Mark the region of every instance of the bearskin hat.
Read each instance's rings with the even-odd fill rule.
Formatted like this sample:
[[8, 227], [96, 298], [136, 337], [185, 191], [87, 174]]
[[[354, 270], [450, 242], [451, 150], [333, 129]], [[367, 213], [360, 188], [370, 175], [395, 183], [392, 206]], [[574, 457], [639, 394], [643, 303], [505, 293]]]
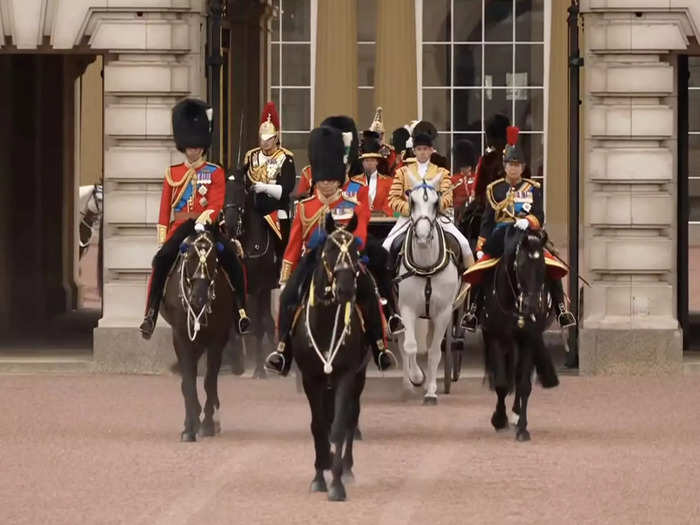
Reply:
[[211, 107], [205, 102], [201, 100], [188, 98], [181, 101], [175, 105], [172, 111], [172, 124], [174, 139], [178, 150], [182, 152], [188, 147], [209, 149], [211, 143], [211, 135], [213, 124], [213, 113]]
[[455, 170], [456, 171], [464, 167], [469, 167], [474, 168], [477, 161], [477, 157], [475, 149], [471, 141], [464, 139], [455, 141], [452, 152]]
[[414, 139], [414, 146], [417, 145], [416, 140], [420, 135], [425, 135], [429, 137], [432, 143], [438, 138], [438, 133], [436, 128], [430, 121], [421, 120], [415, 124], [412, 131], [412, 135]]
[[410, 136], [409, 132], [404, 126], [399, 128], [395, 129], [392, 133], [391, 143], [394, 148], [396, 152], [400, 153], [406, 149], [406, 142]]
[[[359, 144], [357, 128], [353, 119], [347, 116], [332, 116], [325, 119], [320, 125], [334, 128], [347, 135], [343, 135], [343, 139], [346, 149], [346, 166], [352, 166], [357, 163], [359, 152]], [[351, 133], [351, 136], [346, 134]]]
[[346, 166], [344, 162], [345, 151], [346, 147], [343, 138], [342, 132], [334, 127], [323, 125], [312, 130], [310, 136], [308, 151], [311, 167], [313, 182], [328, 180], [337, 180], [341, 186], [344, 184], [346, 176]]

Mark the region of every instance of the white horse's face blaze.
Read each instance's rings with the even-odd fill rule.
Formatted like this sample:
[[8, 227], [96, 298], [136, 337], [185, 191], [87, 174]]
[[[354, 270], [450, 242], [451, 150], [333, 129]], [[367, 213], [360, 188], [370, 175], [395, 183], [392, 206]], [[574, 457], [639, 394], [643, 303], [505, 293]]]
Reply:
[[410, 194], [411, 212], [411, 220], [413, 224], [414, 237], [419, 244], [427, 244], [432, 238], [434, 232], [439, 200], [439, 196], [437, 190], [424, 181], [414, 186]]

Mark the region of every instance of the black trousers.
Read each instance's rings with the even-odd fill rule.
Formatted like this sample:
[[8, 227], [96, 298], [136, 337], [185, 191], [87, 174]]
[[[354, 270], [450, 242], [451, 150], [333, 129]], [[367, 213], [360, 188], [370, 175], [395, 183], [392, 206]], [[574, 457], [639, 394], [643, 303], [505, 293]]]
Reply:
[[[155, 255], [152, 264], [152, 271], [147, 308], [158, 312], [168, 274], [178, 255], [181, 244], [191, 235], [195, 233], [194, 227], [195, 223], [194, 219], [190, 219], [178, 227]], [[234, 293], [237, 309], [245, 307], [245, 275], [243, 267], [232, 245], [216, 227], [207, 226], [207, 230], [212, 233], [216, 243], [221, 243], [223, 250], [217, 256], [220, 265], [227, 274], [234, 288]]]
[[[279, 341], [286, 342], [290, 334], [295, 313], [309, 289], [312, 277], [317, 264], [317, 253], [320, 247], [303, 256], [297, 267], [288, 280], [280, 297], [280, 302], [278, 318]], [[384, 338], [384, 331], [378, 295], [374, 281], [368, 271], [361, 271], [357, 280], [357, 303], [364, 317], [366, 336], [369, 342], [373, 343]]]

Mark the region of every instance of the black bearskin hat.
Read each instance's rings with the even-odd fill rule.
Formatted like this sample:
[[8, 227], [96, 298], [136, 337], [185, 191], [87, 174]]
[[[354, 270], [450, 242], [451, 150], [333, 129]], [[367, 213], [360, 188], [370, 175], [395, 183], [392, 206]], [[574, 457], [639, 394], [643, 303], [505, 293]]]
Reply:
[[370, 158], [383, 159], [382, 155], [380, 154], [381, 146], [379, 135], [379, 133], [365, 129], [362, 134], [362, 139], [360, 145], [360, 153], [359, 160]]
[[332, 116], [326, 118], [321, 124], [321, 126], [326, 126], [337, 129], [342, 133], [352, 133], [352, 139], [349, 145], [344, 137], [342, 137], [346, 150], [346, 162], [347, 166], [351, 167], [357, 163], [359, 152], [359, 144], [357, 128], [353, 119], [347, 116]]
[[441, 168], [448, 170], [450, 169], [449, 162], [447, 158], [437, 152], [433, 152], [431, 155], [430, 160], [431, 163], [436, 165]]
[[308, 152], [312, 171], [312, 179], [314, 183], [326, 180], [337, 180], [342, 187], [346, 178], [346, 167], [343, 161], [345, 154], [345, 146], [341, 131], [335, 128], [323, 125], [312, 130], [310, 136]]
[[457, 171], [463, 167], [470, 167], [474, 170], [477, 160], [477, 156], [474, 147], [470, 140], [463, 139], [455, 142], [452, 150], [455, 171]]
[[421, 135], [426, 135], [431, 138], [431, 142], [433, 142], [437, 139], [438, 135], [437, 129], [432, 123], [428, 121], [422, 120], [417, 123], [414, 127], [412, 133], [414, 140], [413, 142], [414, 146], [418, 145], [415, 140]]
[[433, 147], [433, 138], [429, 134], [425, 133], [421, 133], [419, 134], [414, 134], [413, 139], [413, 147], [422, 146], [426, 146]]
[[406, 149], [406, 142], [410, 136], [409, 131], [403, 127], [395, 129], [392, 133], [391, 143], [394, 148], [396, 152], [400, 153]]
[[506, 131], [510, 123], [508, 117], [502, 114], [495, 114], [485, 123], [486, 145], [488, 147], [492, 147], [500, 151], [502, 151], [507, 142]]
[[191, 98], [187, 98], [175, 105], [172, 111], [172, 125], [174, 138], [177, 149], [183, 152], [187, 147], [208, 149], [211, 144], [212, 119], [213, 117], [212, 111], [209, 105], [203, 101]]

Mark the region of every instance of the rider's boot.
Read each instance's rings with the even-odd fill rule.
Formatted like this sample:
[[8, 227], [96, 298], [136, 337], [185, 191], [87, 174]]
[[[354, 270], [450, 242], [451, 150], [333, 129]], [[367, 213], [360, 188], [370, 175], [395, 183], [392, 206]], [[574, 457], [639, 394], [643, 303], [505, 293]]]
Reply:
[[460, 326], [464, 329], [472, 333], [476, 331], [481, 309], [481, 298], [480, 289], [473, 285], [471, 290], [472, 296], [472, 300], [469, 309], [461, 319]]
[[385, 371], [397, 366], [397, 361], [394, 355], [385, 345], [383, 340], [380, 339], [371, 344], [375, 364], [379, 371]]
[[139, 328], [142, 338], [146, 340], [150, 339], [154, 331], [157, 321], [162, 294], [163, 281], [159, 264], [155, 264], [152, 273], [148, 286], [147, 308], [145, 316]]
[[143, 320], [139, 328], [143, 339], [148, 340], [150, 339], [154, 331], [158, 314], [158, 309], [151, 306], [149, 307]]
[[290, 352], [285, 341], [280, 341], [275, 351], [269, 354], [265, 360], [264, 366], [266, 370], [284, 377], [288, 374], [291, 367], [292, 360], [291, 357]]
[[558, 322], [561, 328], [564, 328], [576, 325], [576, 320], [573, 314], [566, 309], [565, 301], [566, 301], [561, 280], [557, 279], [549, 279], [550, 291], [557, 315]]

